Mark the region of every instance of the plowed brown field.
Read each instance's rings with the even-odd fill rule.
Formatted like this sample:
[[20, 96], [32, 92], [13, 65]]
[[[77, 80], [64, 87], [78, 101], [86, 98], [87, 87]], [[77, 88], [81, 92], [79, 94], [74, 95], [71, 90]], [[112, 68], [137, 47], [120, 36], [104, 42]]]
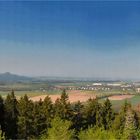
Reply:
[[[86, 93], [81, 93], [78, 91], [79, 92], [74, 91], [73, 92], [69, 92], [68, 94], [70, 103], [71, 102], [75, 102], [79, 101], [84, 102], [86, 101], [90, 98], [96, 98], [96, 96], [92, 94]], [[59, 99], [61, 95], [59, 94], [55, 95], [42, 95], [29, 98], [33, 101], [39, 101], [40, 99], [44, 100], [46, 96], [49, 96], [51, 98], [52, 102], [55, 102], [58, 97]]]

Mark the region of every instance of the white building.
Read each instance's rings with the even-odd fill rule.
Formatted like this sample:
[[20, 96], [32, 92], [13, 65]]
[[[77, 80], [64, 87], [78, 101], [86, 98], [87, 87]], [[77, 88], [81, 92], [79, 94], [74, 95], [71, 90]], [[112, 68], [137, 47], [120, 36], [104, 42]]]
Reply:
[[94, 83], [91, 85], [96, 86], [102, 86], [102, 83]]
[[106, 85], [111, 86], [121, 86], [121, 84], [117, 83], [109, 83]]
[[136, 88], [136, 91], [139, 92], [140, 92], [140, 88]]

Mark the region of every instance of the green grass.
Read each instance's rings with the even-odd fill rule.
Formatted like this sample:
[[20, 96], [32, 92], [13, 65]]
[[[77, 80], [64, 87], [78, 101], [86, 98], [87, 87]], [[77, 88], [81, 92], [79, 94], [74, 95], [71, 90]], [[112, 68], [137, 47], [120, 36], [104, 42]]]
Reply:
[[[34, 92], [30, 91], [32, 92], [28, 91], [17, 91], [16, 93], [15, 91], [15, 96], [16, 96], [20, 97], [25, 95], [26, 94], [29, 96], [27, 97], [32, 97], [42, 95], [46, 94], [45, 93], [39, 92]], [[0, 95], [4, 98], [9, 94], [11, 93], [9, 92], [5, 91], [7, 92], [1, 91], [0, 90]]]
[[[50, 95], [55, 94], [60, 94], [63, 92], [60, 90], [46, 90], [45, 92], [37, 90], [32, 90], [34, 91], [17, 91], [13, 92], [16, 94], [14, 95], [20, 97], [25, 95], [25, 93], [28, 97], [32, 97], [41, 95], [45, 95], [52, 94]], [[0, 91], [0, 94], [4, 99], [9, 93], [10, 95], [11, 91]]]
[[[120, 109], [123, 104], [124, 104], [125, 100], [111, 100], [112, 105], [113, 107], [116, 111]], [[136, 104], [140, 104], [140, 95], [135, 95], [135, 96], [129, 99], [126, 100], [132, 104], [132, 106], [138, 105]], [[101, 103], [106, 99], [104, 98], [105, 99], [100, 99], [99, 102], [101, 102]]]
[[[132, 105], [138, 105], [136, 104], [140, 103], [140, 95], [135, 95], [135, 96], [129, 99], [126, 100], [129, 102], [131, 102]], [[125, 100], [120, 100], [122, 101], [111, 101], [113, 105], [116, 105], [124, 103]]]

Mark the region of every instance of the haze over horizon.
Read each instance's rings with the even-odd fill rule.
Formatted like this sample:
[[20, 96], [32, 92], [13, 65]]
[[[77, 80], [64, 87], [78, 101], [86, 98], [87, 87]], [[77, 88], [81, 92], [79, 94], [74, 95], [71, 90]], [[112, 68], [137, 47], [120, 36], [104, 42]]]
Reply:
[[0, 73], [9, 72], [22, 75], [35, 76], [53, 76], [76, 77], [85, 77], [118, 78], [135, 78], [140, 79], [140, 54], [139, 56], [140, 48], [140, 1], [131, 2], [133, 1], [116, 1], [112, 2], [96, 1], [82, 2], [84, 1], [70, 2], [49, 2], [41, 1], [43, 2], [35, 1], [25, 2], [17, 1], [19, 2], [12, 1], [8, 2], [0, 1], [0, 15], [1, 19], [0, 26]]

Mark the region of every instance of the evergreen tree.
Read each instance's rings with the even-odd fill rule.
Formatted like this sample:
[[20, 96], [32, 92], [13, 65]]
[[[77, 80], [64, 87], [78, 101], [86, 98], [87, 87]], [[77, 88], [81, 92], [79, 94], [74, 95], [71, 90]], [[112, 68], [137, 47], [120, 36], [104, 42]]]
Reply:
[[65, 90], [64, 89], [61, 95], [61, 98], [56, 100], [54, 105], [55, 109], [55, 114], [59, 116], [63, 119], [68, 119], [69, 120], [72, 116], [71, 104], [70, 103], [68, 100], [68, 95], [67, 95]]
[[74, 131], [70, 130], [69, 129], [71, 125], [71, 122], [69, 121], [63, 120], [58, 117], [55, 117], [52, 122], [51, 124], [51, 128], [48, 129], [48, 140], [68, 140], [72, 139], [73, 135], [74, 135]]
[[50, 97], [48, 95], [44, 100], [43, 102], [42, 109], [40, 110], [42, 113], [41, 112], [42, 116], [42, 120], [44, 120], [44, 122], [42, 126], [43, 129], [44, 127], [44, 131], [48, 132], [47, 131], [47, 130], [50, 126], [51, 120], [54, 116], [54, 107]]
[[39, 102], [36, 102], [34, 103], [32, 115], [34, 116], [33, 125], [33, 134], [36, 138], [37, 137], [42, 134], [46, 126], [45, 123], [45, 116], [43, 115], [44, 113], [42, 107], [43, 109], [43, 103], [41, 99]]
[[102, 105], [98, 103], [96, 109], [97, 110], [96, 113], [96, 127], [103, 127], [104, 125], [103, 126], [104, 114], [103, 110], [104, 112]]
[[83, 106], [81, 102], [79, 100], [78, 102], [74, 104], [74, 106], [72, 110], [73, 110], [72, 121], [71, 119], [72, 123], [72, 127], [71, 128], [76, 130], [76, 132], [80, 131], [83, 125]]
[[138, 119], [137, 121], [136, 117], [137, 119], [136, 114], [130, 107], [126, 112], [125, 120], [125, 124], [123, 134], [126, 139], [130, 140], [134, 140], [138, 139], [137, 128], [138, 130]]
[[17, 115], [18, 117], [17, 103], [18, 103], [14, 94], [14, 91], [12, 90], [11, 94], [7, 96], [6, 100], [5, 101], [4, 107], [5, 111], [5, 134], [8, 139], [16, 139], [17, 137]]
[[103, 118], [104, 116], [103, 120], [103, 124], [105, 129], [109, 129], [111, 126], [114, 119], [114, 112], [113, 111], [111, 101], [110, 103], [109, 99], [106, 99], [106, 100], [103, 105]]
[[127, 110], [132, 107], [131, 104], [132, 103], [129, 103], [126, 99], [124, 103], [124, 104], [121, 109], [121, 112], [125, 114], [126, 114]]
[[18, 138], [21, 139], [28, 139], [33, 137], [33, 133], [34, 129], [33, 125], [34, 123], [33, 108], [33, 102], [30, 100], [29, 100], [27, 95], [23, 96], [25, 97], [21, 97], [20, 101], [19, 99], [18, 109], [19, 113], [18, 120]]
[[4, 102], [2, 96], [0, 94], [0, 125], [3, 132], [4, 130]]
[[60, 100], [63, 104], [66, 104], [67, 103], [69, 98], [67, 93], [66, 92], [65, 88], [62, 92]]
[[82, 127], [87, 128], [92, 125], [93, 126], [97, 125], [96, 124], [96, 116], [99, 106], [98, 100], [96, 99], [89, 99], [86, 104], [84, 108], [84, 115], [83, 113], [84, 117], [84, 126]]
[[0, 140], [5, 140], [5, 134], [2, 132], [1, 127], [0, 125]]
[[118, 138], [121, 138], [122, 137], [125, 124], [125, 122], [126, 116], [125, 118], [127, 110], [130, 108], [131, 108], [131, 104], [126, 101], [128, 100], [125, 100], [125, 102], [123, 106], [122, 106], [118, 115], [117, 114], [113, 123], [113, 129], [117, 131], [118, 131]]

